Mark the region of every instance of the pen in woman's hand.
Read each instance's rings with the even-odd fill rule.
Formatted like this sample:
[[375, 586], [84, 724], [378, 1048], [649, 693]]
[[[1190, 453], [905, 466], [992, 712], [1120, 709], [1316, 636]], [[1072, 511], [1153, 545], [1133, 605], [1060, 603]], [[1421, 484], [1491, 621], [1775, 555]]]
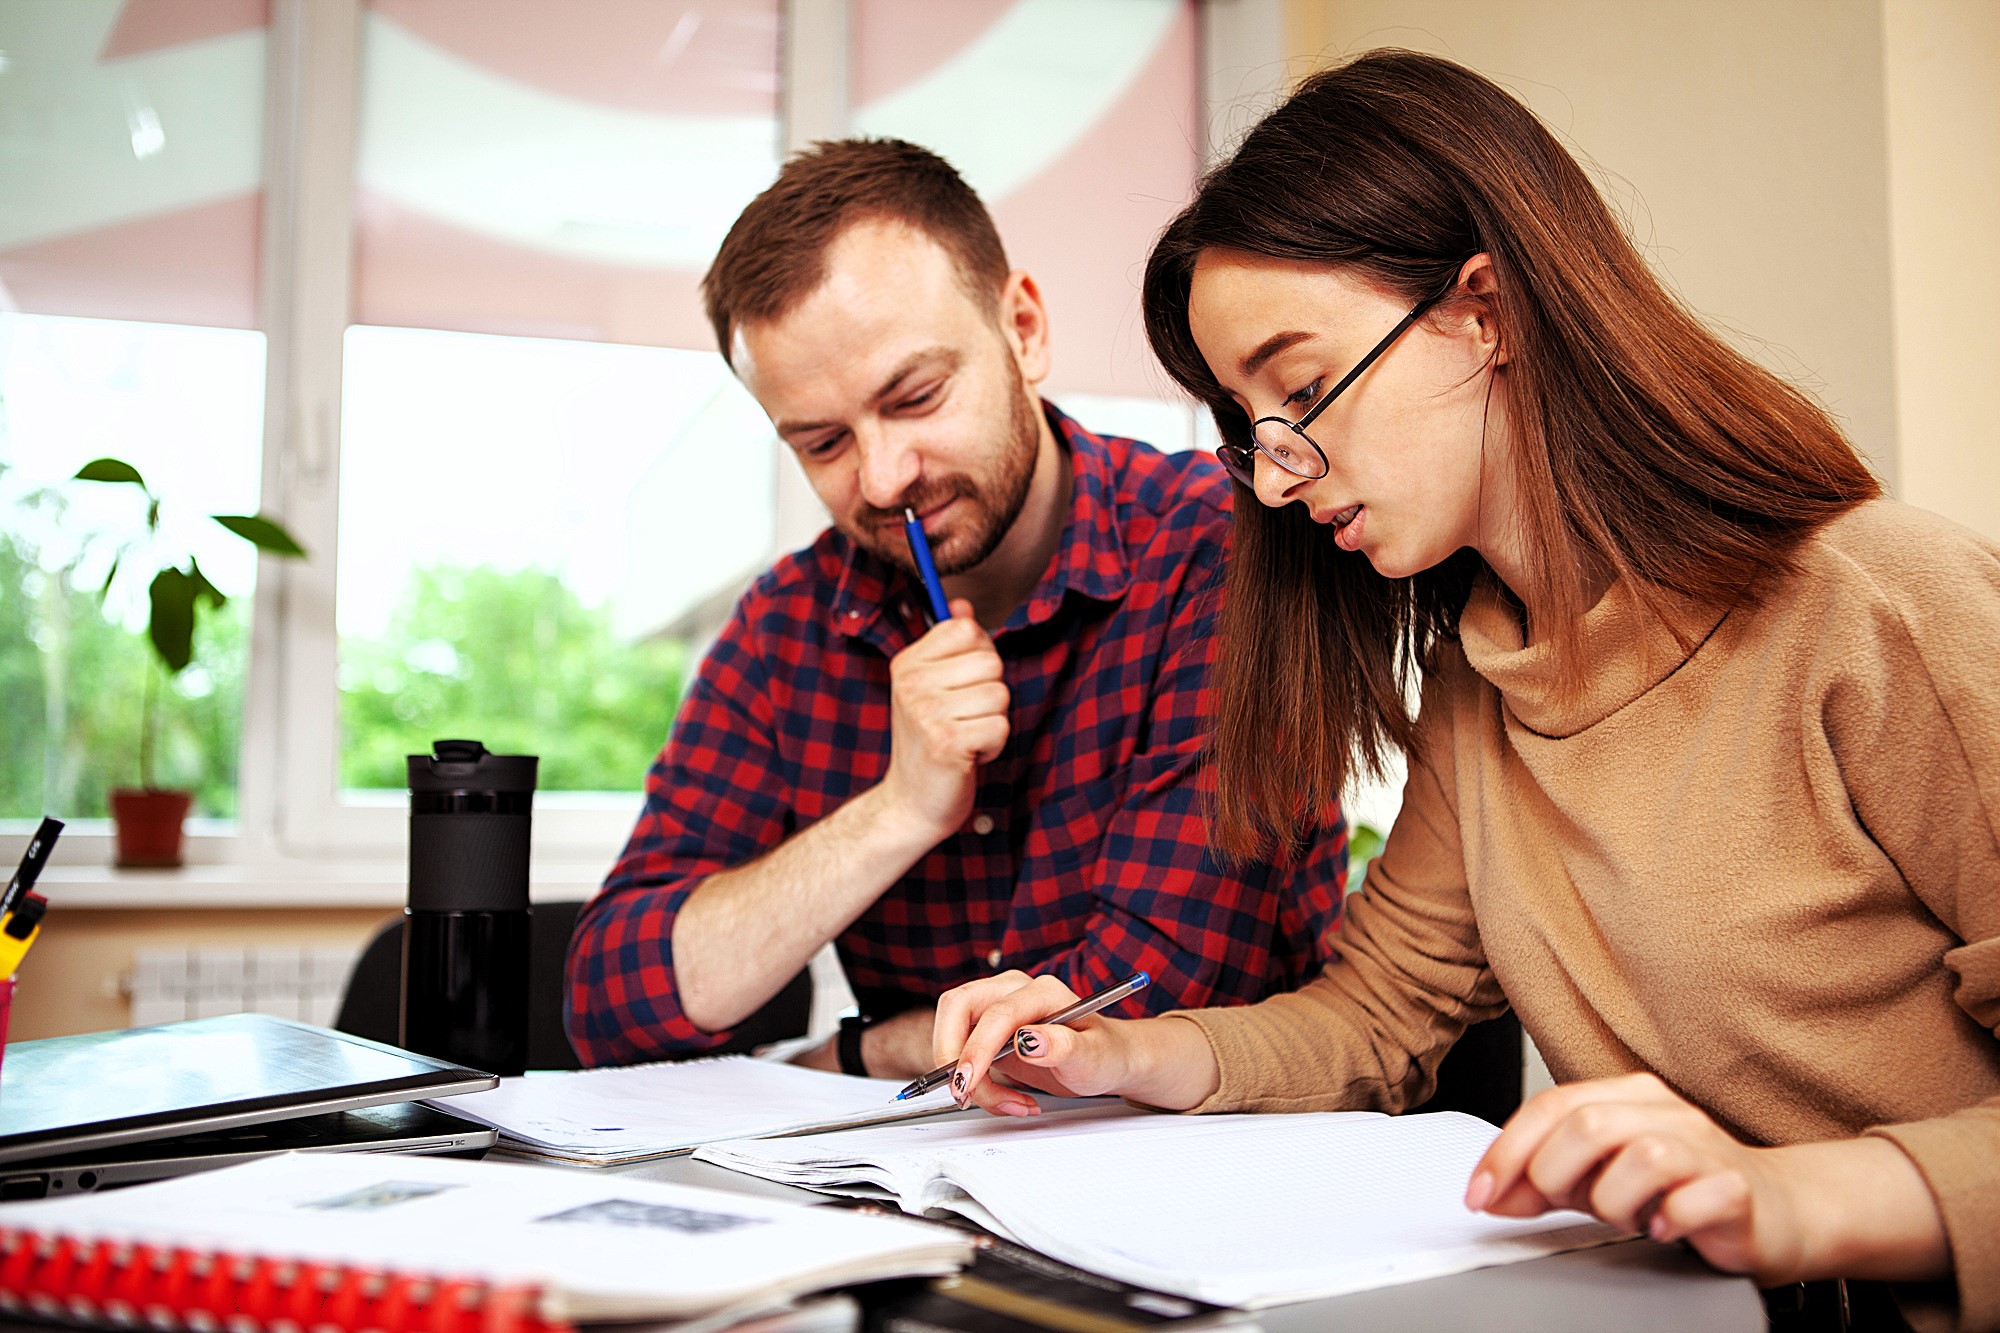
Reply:
[[[1125, 979], [1099, 991], [1029, 1026], [1058, 1025], [1068, 1024], [1094, 1014], [1138, 992], [1150, 984], [1150, 974], [1140, 970]], [[948, 1081], [957, 1065], [953, 1062], [938, 1067], [914, 1080], [899, 1092], [896, 1101], [924, 1095]], [[1015, 1043], [1019, 1034], [995, 1057], [1020, 1053]]]

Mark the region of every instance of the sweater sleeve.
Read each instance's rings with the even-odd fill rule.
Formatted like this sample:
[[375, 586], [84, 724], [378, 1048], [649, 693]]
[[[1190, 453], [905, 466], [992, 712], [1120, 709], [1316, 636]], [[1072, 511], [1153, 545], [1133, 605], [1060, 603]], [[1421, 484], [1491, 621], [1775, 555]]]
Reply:
[[[2000, 1035], [2000, 690], [1995, 687], [1994, 655], [2000, 643], [2000, 549], [1943, 523], [1925, 550], [1909, 554], [1893, 580], [1876, 579], [1878, 635], [1824, 697], [1824, 722], [1856, 814], [1923, 904], [1960, 942], [1941, 956], [1957, 1004], [1970, 1021]], [[1962, 1329], [2000, 1329], [2000, 1096], [1937, 1118], [1869, 1130], [1895, 1143], [1912, 1159], [1934, 1194], [1952, 1249]]]
[[1181, 1011], [1174, 1015], [1200, 1025], [1219, 1061], [1220, 1086], [1196, 1112], [1370, 1109], [1398, 1112], [1430, 1095], [1438, 1064], [1466, 1026], [1501, 1013], [1507, 1004], [1484, 958], [1468, 892], [1456, 812], [1449, 795], [1452, 764], [1448, 684], [1435, 678], [1425, 691], [1421, 756], [1412, 758], [1401, 810], [1382, 854], [1368, 871], [1365, 888], [1351, 897], [1328, 965], [1300, 990], [1242, 1008]]

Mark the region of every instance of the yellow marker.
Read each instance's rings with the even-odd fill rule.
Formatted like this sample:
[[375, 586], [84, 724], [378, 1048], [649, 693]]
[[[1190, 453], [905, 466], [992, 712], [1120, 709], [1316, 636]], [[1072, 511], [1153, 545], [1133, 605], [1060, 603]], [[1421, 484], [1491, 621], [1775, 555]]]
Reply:
[[11, 979], [23, 958], [38, 936], [47, 901], [41, 894], [28, 893], [17, 907], [0, 920], [0, 979]]

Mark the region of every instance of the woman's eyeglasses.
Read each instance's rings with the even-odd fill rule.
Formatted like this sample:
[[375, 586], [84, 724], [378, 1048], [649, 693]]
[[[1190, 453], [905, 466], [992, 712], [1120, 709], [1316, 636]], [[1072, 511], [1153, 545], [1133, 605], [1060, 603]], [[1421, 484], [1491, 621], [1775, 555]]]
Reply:
[[1425, 311], [1442, 299], [1443, 292], [1418, 302], [1348, 373], [1314, 403], [1296, 422], [1275, 415], [1259, 418], [1251, 424], [1254, 448], [1227, 442], [1217, 448], [1218, 457], [1232, 476], [1247, 487], [1255, 488], [1255, 454], [1260, 452], [1288, 473], [1310, 480], [1326, 476], [1329, 466], [1325, 453], [1307, 433], [1307, 427], [1376, 360], [1380, 358]]

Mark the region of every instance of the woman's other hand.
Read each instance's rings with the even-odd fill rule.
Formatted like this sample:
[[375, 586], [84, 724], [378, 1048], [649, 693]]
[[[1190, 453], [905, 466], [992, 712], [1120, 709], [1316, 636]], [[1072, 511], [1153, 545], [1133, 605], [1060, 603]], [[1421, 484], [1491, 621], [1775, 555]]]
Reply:
[[1949, 1250], [1934, 1201], [1915, 1166], [1893, 1143], [1878, 1137], [1764, 1149], [1741, 1144], [1702, 1111], [1649, 1072], [1558, 1086], [1535, 1096], [1516, 1113], [1476, 1166], [1467, 1190], [1466, 1206], [1503, 1216], [1526, 1217], [1560, 1207], [1584, 1210], [1615, 1226], [1665, 1241], [1685, 1240], [1716, 1268], [1750, 1274], [1763, 1286], [1834, 1276], [1922, 1281], [1948, 1272]]

